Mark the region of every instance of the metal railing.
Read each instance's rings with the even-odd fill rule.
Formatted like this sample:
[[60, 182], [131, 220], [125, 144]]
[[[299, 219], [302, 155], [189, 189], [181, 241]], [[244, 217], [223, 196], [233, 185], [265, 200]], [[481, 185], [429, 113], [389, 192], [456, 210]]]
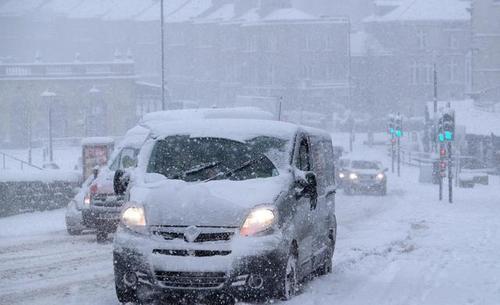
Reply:
[[2, 159], [2, 169], [5, 170], [7, 169], [6, 163], [7, 159], [10, 159], [20, 163], [20, 169], [23, 170], [25, 166], [40, 170], [43, 170], [43, 168], [36, 166], [25, 161], [8, 154], [4, 153], [5, 152], [0, 152], [0, 155]]
[[38, 77], [51, 78], [60, 78], [80, 76], [134, 76], [134, 62], [130, 60], [119, 60], [121, 61], [107, 62], [84, 62], [62, 63], [8, 63], [0, 64], [0, 79], [5, 78], [13, 79], [20, 78]]

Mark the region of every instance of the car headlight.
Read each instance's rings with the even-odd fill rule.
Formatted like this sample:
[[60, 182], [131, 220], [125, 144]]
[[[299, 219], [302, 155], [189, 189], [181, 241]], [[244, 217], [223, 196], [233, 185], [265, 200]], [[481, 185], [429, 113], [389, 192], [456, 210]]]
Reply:
[[89, 193], [87, 193], [84, 197], [83, 204], [84, 202], [84, 207], [89, 207], [91, 202], [91, 197]]
[[146, 220], [144, 207], [137, 205], [131, 205], [124, 209], [121, 216], [121, 221], [124, 226], [135, 231], [142, 232], [145, 230], [146, 224]]
[[377, 174], [376, 178], [379, 180], [383, 180], [385, 177], [385, 175], [381, 173]]
[[358, 179], [358, 175], [355, 173], [350, 173], [349, 177], [351, 180], [355, 180]]
[[341, 179], [345, 178], [345, 174], [341, 172], [340, 174], [339, 172], [339, 176]]
[[266, 207], [258, 207], [252, 210], [246, 219], [240, 230], [240, 235], [245, 236], [253, 236], [257, 234], [261, 233], [271, 228], [275, 222], [276, 218], [276, 210], [272, 207]]

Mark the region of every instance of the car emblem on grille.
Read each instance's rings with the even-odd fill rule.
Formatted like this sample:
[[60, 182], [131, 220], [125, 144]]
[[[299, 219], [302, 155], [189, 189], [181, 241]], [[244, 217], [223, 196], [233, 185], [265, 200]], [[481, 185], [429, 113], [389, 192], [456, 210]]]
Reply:
[[195, 241], [201, 233], [201, 230], [195, 226], [191, 226], [187, 228], [184, 233], [184, 237], [185, 241], [190, 242], [192, 242], [191, 243]]

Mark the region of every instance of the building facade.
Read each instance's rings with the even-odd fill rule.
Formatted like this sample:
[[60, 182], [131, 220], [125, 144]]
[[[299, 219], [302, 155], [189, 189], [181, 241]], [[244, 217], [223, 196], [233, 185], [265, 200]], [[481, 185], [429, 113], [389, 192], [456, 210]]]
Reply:
[[120, 59], [110, 62], [96, 62], [44, 63], [39, 60], [32, 63], [0, 64], [0, 128], [0, 142], [2, 146], [15, 147], [27, 147], [30, 141], [48, 138], [49, 112], [52, 123], [52, 133], [55, 138], [114, 135], [120, 135], [137, 122], [136, 87], [135, 83], [137, 78], [134, 72], [134, 64], [132, 60]]
[[[364, 79], [365, 75], [354, 75], [360, 79], [358, 89], [363, 99], [370, 96], [374, 103], [384, 108], [379, 110], [397, 112], [415, 115], [423, 113], [426, 101], [432, 100], [434, 96], [434, 66], [437, 73], [437, 92], [439, 100], [454, 100], [466, 98], [471, 89], [471, 81], [472, 77], [471, 62], [470, 2], [459, 0], [418, 0], [405, 2], [390, 10], [381, 10], [383, 14], [369, 17], [365, 19], [365, 33], [376, 42], [375, 47], [383, 49], [385, 64], [375, 68], [375, 73], [385, 76], [377, 80]], [[367, 58], [362, 58], [365, 62], [374, 62], [368, 58], [374, 54], [367, 54]], [[369, 94], [364, 94], [362, 90], [368, 90]], [[363, 100], [358, 103], [364, 104]]]
[[473, 96], [477, 103], [481, 104], [485, 107], [494, 107], [500, 109], [500, 107], [495, 107], [496, 104], [500, 104], [500, 1], [496, 0], [473, 0], [472, 5], [472, 38], [473, 58], [472, 62], [473, 76], [472, 82], [473, 84]]

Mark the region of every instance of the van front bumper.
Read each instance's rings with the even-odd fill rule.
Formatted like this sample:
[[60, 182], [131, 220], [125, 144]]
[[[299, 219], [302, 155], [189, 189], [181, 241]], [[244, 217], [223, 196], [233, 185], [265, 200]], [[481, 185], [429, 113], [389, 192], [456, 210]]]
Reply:
[[[259, 299], [272, 293], [268, 288], [275, 287], [281, 277], [287, 259], [286, 247], [280, 247], [280, 238], [273, 236], [254, 238], [245, 245], [243, 238], [235, 237], [239, 241], [233, 241], [217, 243], [201, 243], [197, 244], [180, 241], [161, 241], [150, 237], [128, 232], [120, 227], [115, 237], [114, 257], [115, 273], [118, 268], [121, 274], [137, 279], [136, 289], [148, 289], [148, 294], [175, 295], [187, 295], [201, 297], [213, 294], [229, 294], [240, 299]], [[262, 245], [259, 249], [256, 239], [264, 238]], [[187, 253], [178, 252], [180, 247], [187, 249]], [[196, 256], [203, 252], [202, 256]], [[251, 250], [246, 251], [245, 247]]]

